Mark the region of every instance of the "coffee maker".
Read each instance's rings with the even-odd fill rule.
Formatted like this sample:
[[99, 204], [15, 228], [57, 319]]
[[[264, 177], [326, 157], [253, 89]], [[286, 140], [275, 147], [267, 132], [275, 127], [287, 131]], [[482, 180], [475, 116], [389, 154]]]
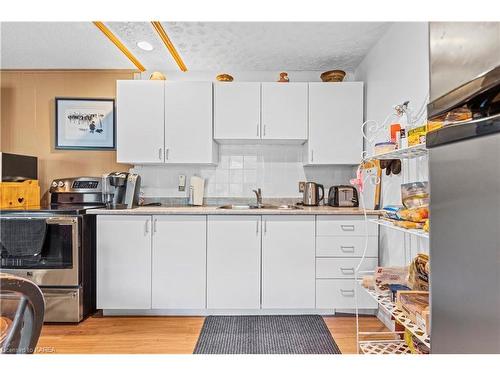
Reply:
[[132, 208], [138, 205], [140, 189], [140, 175], [126, 172], [111, 172], [111, 173], [103, 175], [103, 182], [102, 186], [103, 196], [103, 200], [108, 209], [121, 209]]

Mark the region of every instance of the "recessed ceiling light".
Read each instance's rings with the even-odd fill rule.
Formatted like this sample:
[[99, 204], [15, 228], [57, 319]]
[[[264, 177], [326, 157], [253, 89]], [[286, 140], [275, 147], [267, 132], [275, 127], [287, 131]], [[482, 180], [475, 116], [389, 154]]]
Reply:
[[154, 48], [149, 42], [145, 41], [141, 41], [137, 43], [137, 46], [143, 50], [148, 51], [150, 51], [154, 49]]

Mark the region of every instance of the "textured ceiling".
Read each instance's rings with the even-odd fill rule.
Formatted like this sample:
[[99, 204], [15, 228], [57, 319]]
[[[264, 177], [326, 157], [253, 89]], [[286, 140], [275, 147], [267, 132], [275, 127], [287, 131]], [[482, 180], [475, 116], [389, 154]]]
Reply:
[[135, 69], [134, 65], [90, 22], [2, 22], [0, 26], [1, 30], [0, 49], [1, 53], [0, 68], [5, 69]]
[[[389, 23], [339, 22], [324, 23], [312, 22], [241, 22], [161, 22], [190, 71], [277, 71], [281, 70], [296, 71], [321, 71], [338, 68], [353, 72], [368, 51], [389, 27]], [[129, 69], [134, 67], [128, 60], [92, 23], [2, 23], [1, 44], [2, 68], [44, 68]], [[148, 70], [179, 71], [178, 67], [149, 22], [106, 22], [106, 24], [132, 52]], [[146, 40], [154, 46], [154, 51], [144, 51], [138, 48], [136, 42]]]
[[264, 71], [285, 70], [296, 70], [317, 71], [339, 68], [346, 70], [354, 70], [368, 51], [387, 29], [388, 25], [384, 23], [294, 23], [290, 22], [282, 23], [277, 22], [267, 23], [206, 23], [164, 22], [164, 27], [190, 70], [260, 70]]

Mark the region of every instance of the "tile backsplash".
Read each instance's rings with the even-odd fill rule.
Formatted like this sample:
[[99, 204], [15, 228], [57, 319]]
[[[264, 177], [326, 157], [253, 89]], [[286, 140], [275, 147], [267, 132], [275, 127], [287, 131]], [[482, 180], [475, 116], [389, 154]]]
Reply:
[[[136, 166], [132, 169], [142, 177], [142, 193], [144, 197], [187, 197], [190, 176], [195, 175], [205, 178], [205, 197], [254, 197], [252, 190], [258, 187], [262, 188], [263, 196], [267, 198], [273, 197], [288, 198], [302, 197], [298, 190], [298, 181], [313, 181], [323, 184], [327, 193], [328, 188], [333, 185], [346, 184], [355, 175], [355, 167], [342, 165], [332, 166], [310, 166], [304, 167], [302, 162], [303, 146], [299, 145], [277, 145], [261, 144], [257, 145], [219, 145], [219, 163], [213, 166], [191, 165]], [[186, 191], [182, 192], [178, 191], [178, 175], [186, 175]]]

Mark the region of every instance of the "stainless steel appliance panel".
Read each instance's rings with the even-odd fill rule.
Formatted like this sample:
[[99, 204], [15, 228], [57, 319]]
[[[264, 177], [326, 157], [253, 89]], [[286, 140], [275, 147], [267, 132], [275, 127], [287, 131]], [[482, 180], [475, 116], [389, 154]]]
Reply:
[[430, 149], [431, 223], [430, 249], [431, 261], [431, 319], [432, 353], [500, 353], [500, 172], [500, 133], [496, 133], [441, 145]]
[[431, 22], [429, 27], [430, 69], [430, 100], [432, 101], [500, 64], [500, 22]]
[[[80, 284], [79, 264], [80, 264], [79, 248], [80, 244], [80, 237], [78, 221], [78, 217], [48, 217], [46, 220], [48, 225], [64, 225], [71, 226], [71, 255], [72, 263], [70, 268], [56, 268], [52, 267], [48, 268], [22, 268], [1, 268], [3, 272], [26, 278], [40, 286], [76, 286]], [[3, 219], [8, 219], [8, 216], [3, 216]]]
[[82, 287], [71, 289], [63, 288], [41, 288], [44, 296], [46, 309], [45, 309], [44, 322], [72, 322], [77, 323], [83, 319], [83, 306]]

